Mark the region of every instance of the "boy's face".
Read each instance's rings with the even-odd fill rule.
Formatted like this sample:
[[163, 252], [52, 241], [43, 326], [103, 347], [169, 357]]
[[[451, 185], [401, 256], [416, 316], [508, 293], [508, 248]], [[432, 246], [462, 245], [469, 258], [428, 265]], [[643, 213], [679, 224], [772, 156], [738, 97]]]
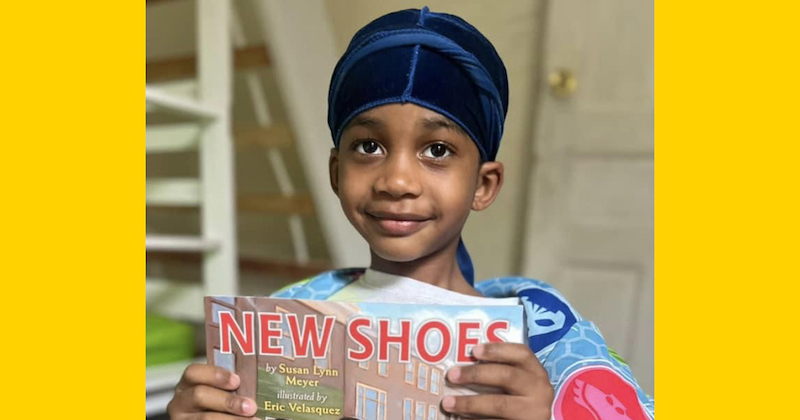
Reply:
[[487, 162], [481, 165], [479, 151], [471, 139], [454, 123], [440, 114], [414, 104], [390, 104], [371, 109], [355, 117], [342, 134], [339, 149], [332, 150], [330, 161], [331, 183], [349, 220], [365, 239], [378, 257], [395, 262], [413, 261], [446, 249], [455, 249], [463, 226], [471, 209], [482, 210], [493, 201], [502, 184], [503, 168], [499, 162]]

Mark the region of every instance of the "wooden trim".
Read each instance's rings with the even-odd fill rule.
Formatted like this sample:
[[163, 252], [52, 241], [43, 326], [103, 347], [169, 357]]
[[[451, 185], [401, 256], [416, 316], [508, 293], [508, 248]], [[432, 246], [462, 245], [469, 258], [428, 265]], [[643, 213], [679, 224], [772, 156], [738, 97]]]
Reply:
[[[193, 78], [197, 76], [197, 57], [194, 55], [158, 60], [152, 60], [146, 63], [146, 82], [150, 83]], [[253, 46], [235, 49], [233, 54], [234, 68], [237, 70], [242, 70], [257, 67], [269, 66], [270, 62], [266, 47], [262, 45]]]
[[[279, 259], [259, 258], [244, 256], [240, 256], [238, 260], [239, 269], [243, 271], [247, 271], [267, 273], [272, 276], [283, 278], [296, 279], [301, 279], [316, 275], [322, 272], [333, 269], [333, 267], [329, 262], [317, 261], [301, 264], [295, 262]], [[201, 256], [196, 254], [156, 251], [148, 251], [146, 254], [146, 262], [150, 263], [154, 262], [196, 264], [201, 264]]]
[[[314, 206], [313, 201], [309, 195], [284, 196], [279, 194], [251, 194], [242, 196], [237, 199], [237, 210], [240, 214], [244, 212], [285, 214], [298, 215], [314, 215]], [[160, 210], [182, 212], [195, 212], [199, 210], [199, 201], [192, 201], [183, 196], [181, 201], [154, 200], [146, 205], [146, 210]]]
[[234, 140], [237, 147], [250, 146], [277, 147], [285, 147], [291, 145], [293, 141], [291, 130], [287, 124], [279, 123], [281, 124], [274, 124], [268, 127], [250, 126], [238, 126], [234, 127]]
[[146, 0], [146, 6], [170, 2], [175, 0]]
[[239, 212], [256, 212], [279, 213], [284, 213], [300, 215], [314, 215], [314, 209], [313, 201], [309, 195], [304, 195], [284, 196], [276, 194], [268, 195], [247, 195], [239, 197], [237, 201]]

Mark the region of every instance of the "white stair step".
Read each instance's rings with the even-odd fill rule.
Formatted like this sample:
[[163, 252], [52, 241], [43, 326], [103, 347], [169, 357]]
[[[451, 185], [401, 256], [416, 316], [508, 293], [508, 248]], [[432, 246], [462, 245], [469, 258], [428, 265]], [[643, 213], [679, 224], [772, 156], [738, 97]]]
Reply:
[[171, 206], [199, 206], [201, 203], [201, 186], [199, 180], [194, 178], [151, 178], [146, 180], [146, 205]]
[[172, 399], [174, 395], [174, 390], [166, 390], [164, 391], [150, 394], [146, 394], [146, 407], [145, 416], [154, 416], [166, 413], [168, 404]]
[[196, 100], [171, 94], [165, 91], [152, 87], [146, 87], [146, 102], [148, 106], [145, 111], [149, 112], [157, 110], [174, 114], [199, 119], [216, 119], [221, 115], [221, 111], [215, 108]]
[[204, 304], [203, 298], [206, 293], [200, 284], [189, 284], [157, 278], [146, 278], [146, 310], [150, 312], [176, 319], [181, 319], [189, 321], [200, 322], [204, 322]]
[[162, 365], [151, 366], [146, 368], [146, 393], [157, 392], [172, 388], [177, 384], [186, 368], [193, 363], [204, 363], [207, 359], [204, 357], [179, 361]]
[[151, 87], [174, 96], [179, 96], [194, 100], [198, 97], [199, 87], [196, 79], [187, 79], [185, 80], [180, 80], [163, 82], [149, 83], [146, 84], [147, 87]]
[[205, 363], [207, 358], [197, 358], [197, 359], [181, 361], [169, 364], [150, 367], [146, 368], [146, 416], [166, 413], [166, 408], [174, 393], [174, 388], [177, 384], [182, 376], [184, 370], [192, 363]]
[[165, 235], [146, 235], [146, 251], [160, 251], [183, 252], [204, 252], [217, 250], [220, 245], [218, 241], [189, 236]]
[[185, 123], [183, 124], [165, 125], [151, 126], [146, 128], [146, 153], [166, 153], [197, 150], [199, 146], [203, 128], [199, 124], [191, 123]]

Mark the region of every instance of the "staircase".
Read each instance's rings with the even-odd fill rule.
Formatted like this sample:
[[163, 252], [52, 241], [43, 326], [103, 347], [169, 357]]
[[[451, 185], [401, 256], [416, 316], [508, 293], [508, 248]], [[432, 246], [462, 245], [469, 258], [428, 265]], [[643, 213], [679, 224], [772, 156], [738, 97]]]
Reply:
[[[148, 19], [162, 7], [180, 8], [183, 12], [174, 14], [184, 20], [191, 9], [196, 17], [196, 53], [147, 61], [146, 112], [147, 118], [146, 151], [149, 161], [191, 160], [192, 170], [161, 173], [146, 179], [146, 204], [149, 218], [161, 213], [177, 223], [148, 223], [146, 239], [148, 274], [146, 281], [147, 311], [198, 324], [203, 322], [203, 295], [238, 295], [253, 277], [263, 286], [262, 278], [278, 279], [285, 284], [336, 266], [366, 265], [369, 248], [347, 222], [329, 185], [327, 164], [330, 142], [326, 124], [326, 100], [328, 79], [337, 57], [322, 1], [285, 2], [260, 0], [233, 2], [226, 0], [148, 0]], [[162, 415], [184, 368], [190, 363], [205, 361], [201, 358], [146, 369], [146, 416]], [[244, 220], [285, 220], [281, 230], [287, 231], [291, 258], [274, 255], [243, 243], [252, 233], [240, 230], [237, 242], [237, 217], [240, 229]], [[276, 186], [272, 192], [237, 192], [235, 174], [251, 161], [242, 157], [265, 159], [270, 171], [263, 182]], [[174, 279], [172, 270], [160, 269], [174, 264], [201, 268], [191, 279]], [[274, 72], [280, 100], [266, 94], [276, 87], [266, 85], [260, 74], [266, 68]], [[241, 15], [260, 26], [259, 35], [244, 30]], [[246, 110], [247, 118], [234, 119], [234, 108]], [[252, 293], [268, 293], [262, 286]], [[270, 282], [272, 290], [284, 285]], [[275, 240], [268, 232], [264, 241]]]
[[[195, 207], [200, 213], [200, 234], [196, 236], [182, 236], [147, 233], [145, 241], [146, 252], [185, 253], [199, 255], [203, 279], [199, 285], [175, 285], [164, 279], [146, 279], [147, 309], [177, 317], [200, 321], [203, 316], [202, 296], [206, 294], [236, 294], [238, 290], [238, 270], [235, 226], [234, 175], [231, 134], [231, 79], [232, 57], [228, 25], [231, 3], [221, 0], [197, 0], [197, 27], [198, 43], [196, 65], [197, 71], [196, 92], [190, 92], [191, 84], [181, 84], [168, 88], [149, 86], [145, 88], [147, 122], [146, 153], [151, 154], [173, 153], [196, 149], [199, 155], [200, 177], [196, 179], [176, 178], [147, 179], [146, 204], [167, 207]], [[182, 371], [191, 361], [184, 361], [165, 367], [146, 369], [146, 416], [163, 413]]]

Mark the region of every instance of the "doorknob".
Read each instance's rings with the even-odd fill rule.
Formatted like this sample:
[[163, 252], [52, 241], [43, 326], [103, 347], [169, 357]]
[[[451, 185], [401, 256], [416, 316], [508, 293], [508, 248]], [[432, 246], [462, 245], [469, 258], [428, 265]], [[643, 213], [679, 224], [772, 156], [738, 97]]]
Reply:
[[577, 79], [571, 70], [567, 69], [558, 69], [551, 72], [548, 76], [548, 82], [552, 91], [556, 96], [564, 98], [571, 96], [577, 90]]

